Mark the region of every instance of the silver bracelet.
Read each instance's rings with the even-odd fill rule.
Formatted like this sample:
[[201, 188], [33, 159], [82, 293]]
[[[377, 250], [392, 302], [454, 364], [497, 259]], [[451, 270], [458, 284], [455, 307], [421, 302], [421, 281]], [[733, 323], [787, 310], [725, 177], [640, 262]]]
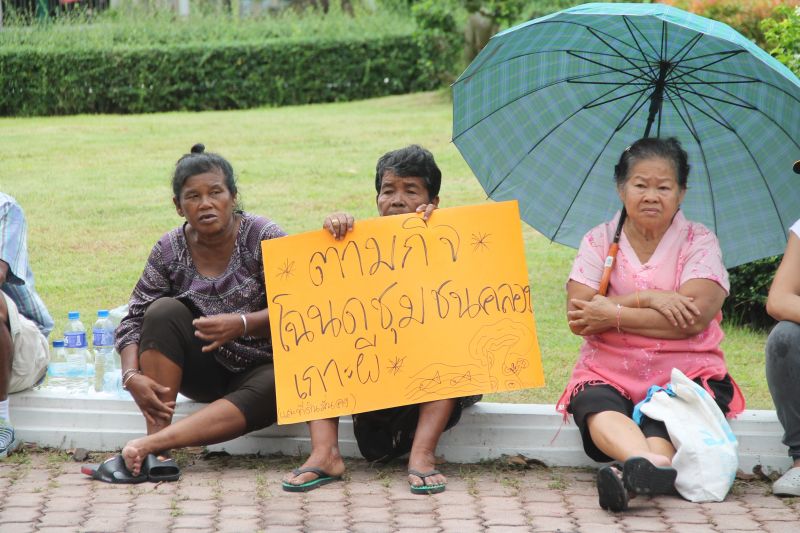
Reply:
[[129, 368], [123, 372], [122, 377], [122, 381], [125, 381], [129, 374], [134, 373], [139, 373], [139, 369], [133, 368]]
[[243, 332], [243, 336], [245, 336], [247, 333], [248, 326], [247, 321], [245, 314], [240, 314], [241, 319], [243, 323], [244, 328]]
[[126, 377], [122, 381], [122, 387], [124, 390], [128, 390], [127, 386], [128, 384], [134, 376], [143, 374], [141, 370], [135, 369], [130, 369], [125, 373]]

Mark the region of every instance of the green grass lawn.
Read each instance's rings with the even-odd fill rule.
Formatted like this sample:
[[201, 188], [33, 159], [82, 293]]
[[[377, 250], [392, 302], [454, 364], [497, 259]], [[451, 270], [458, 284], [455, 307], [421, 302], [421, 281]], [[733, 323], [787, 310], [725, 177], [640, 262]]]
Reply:
[[[220, 112], [159, 114], [128, 116], [83, 116], [0, 120], [0, 190], [15, 196], [25, 209], [29, 220], [29, 248], [39, 290], [56, 320], [56, 334], [65, 326], [67, 310], [80, 309], [85, 323], [91, 322], [97, 309], [114, 307], [126, 302], [152, 246], [165, 231], [182, 223], [172, 206], [170, 180], [173, 163], [197, 141], [229, 158], [238, 174], [241, 197], [246, 210], [275, 219], [290, 234], [319, 228], [325, 215], [335, 210], [347, 210], [360, 219], [376, 215], [373, 184], [375, 160], [386, 151], [415, 142], [432, 149], [444, 174], [440, 206], [445, 207], [483, 203], [487, 198], [451, 141], [451, 105], [445, 93], [425, 93], [350, 103]], [[580, 339], [570, 333], [565, 320], [564, 285], [575, 251], [551, 242], [523, 224], [536, 321], [547, 383], [545, 388], [491, 395], [493, 401], [552, 403], [559, 397], [577, 355]], [[743, 388], [751, 408], [772, 408], [763, 372], [765, 333], [727, 327], [724, 348], [733, 374]]]

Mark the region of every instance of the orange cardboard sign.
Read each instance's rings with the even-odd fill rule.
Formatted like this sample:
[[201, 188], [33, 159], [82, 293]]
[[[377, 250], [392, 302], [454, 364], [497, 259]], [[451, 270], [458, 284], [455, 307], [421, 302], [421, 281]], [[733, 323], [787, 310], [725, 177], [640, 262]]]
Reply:
[[515, 201], [436, 210], [426, 223], [418, 214], [398, 215], [358, 221], [344, 240], [336, 241], [325, 229], [262, 242], [274, 358], [279, 424], [292, 423], [441, 399], [542, 386], [544, 379], [534, 320], [517, 203]]

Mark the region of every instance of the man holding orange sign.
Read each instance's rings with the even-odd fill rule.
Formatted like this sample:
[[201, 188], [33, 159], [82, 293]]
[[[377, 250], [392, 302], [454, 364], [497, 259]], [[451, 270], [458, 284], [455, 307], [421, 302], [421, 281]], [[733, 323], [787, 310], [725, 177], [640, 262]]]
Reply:
[[[417, 494], [431, 494], [445, 491], [446, 479], [435, 467], [435, 450], [442, 432], [458, 423], [462, 409], [477, 402], [481, 396], [463, 398], [449, 398], [353, 415], [354, 431], [361, 452], [367, 460], [388, 460], [410, 452], [408, 467], [410, 491]], [[386, 154], [379, 159], [376, 170], [377, 209], [381, 216], [414, 213], [422, 213], [422, 220], [427, 221], [438, 206], [441, 172], [429, 150], [413, 145]], [[312, 451], [304, 465], [284, 478], [283, 489], [290, 492], [303, 492], [340, 479], [346, 468], [338, 449], [338, 417], [309, 421]], [[338, 241], [354, 228], [354, 218], [346, 213], [335, 213], [325, 219], [323, 226]]]

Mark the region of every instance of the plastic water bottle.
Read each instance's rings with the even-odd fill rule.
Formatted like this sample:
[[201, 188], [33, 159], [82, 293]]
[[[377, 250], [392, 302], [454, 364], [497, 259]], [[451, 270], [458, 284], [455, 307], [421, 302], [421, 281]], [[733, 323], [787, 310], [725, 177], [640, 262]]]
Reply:
[[99, 310], [97, 314], [98, 318], [93, 327], [94, 369], [94, 391], [117, 392], [116, 382], [119, 378], [118, 365], [115, 360], [114, 341], [114, 334], [115, 326], [110, 319], [108, 310]]
[[44, 387], [50, 389], [64, 389], [71, 393], [83, 393], [86, 389], [86, 365], [84, 356], [67, 354], [64, 339], [58, 339], [53, 341], [50, 361], [48, 365], [47, 375]]
[[67, 361], [65, 348], [63, 339], [53, 340], [50, 360], [48, 367], [45, 388], [65, 388], [74, 390], [76, 386], [80, 387], [84, 384], [82, 379], [79, 375], [77, 378], [78, 383], [74, 383], [69, 380], [76, 380], [70, 377], [69, 372], [70, 369]]
[[52, 363], [67, 363], [65, 344], [63, 338], [61, 339], [53, 340], [50, 361]]
[[[85, 392], [86, 388], [86, 380], [88, 376], [87, 367], [91, 360], [87, 347], [86, 331], [84, 326], [80, 320], [80, 314], [76, 311], [72, 311], [68, 313], [69, 321], [64, 332], [64, 345], [66, 352], [67, 371], [70, 378], [81, 381], [80, 392]], [[72, 388], [77, 391], [77, 383]]]

